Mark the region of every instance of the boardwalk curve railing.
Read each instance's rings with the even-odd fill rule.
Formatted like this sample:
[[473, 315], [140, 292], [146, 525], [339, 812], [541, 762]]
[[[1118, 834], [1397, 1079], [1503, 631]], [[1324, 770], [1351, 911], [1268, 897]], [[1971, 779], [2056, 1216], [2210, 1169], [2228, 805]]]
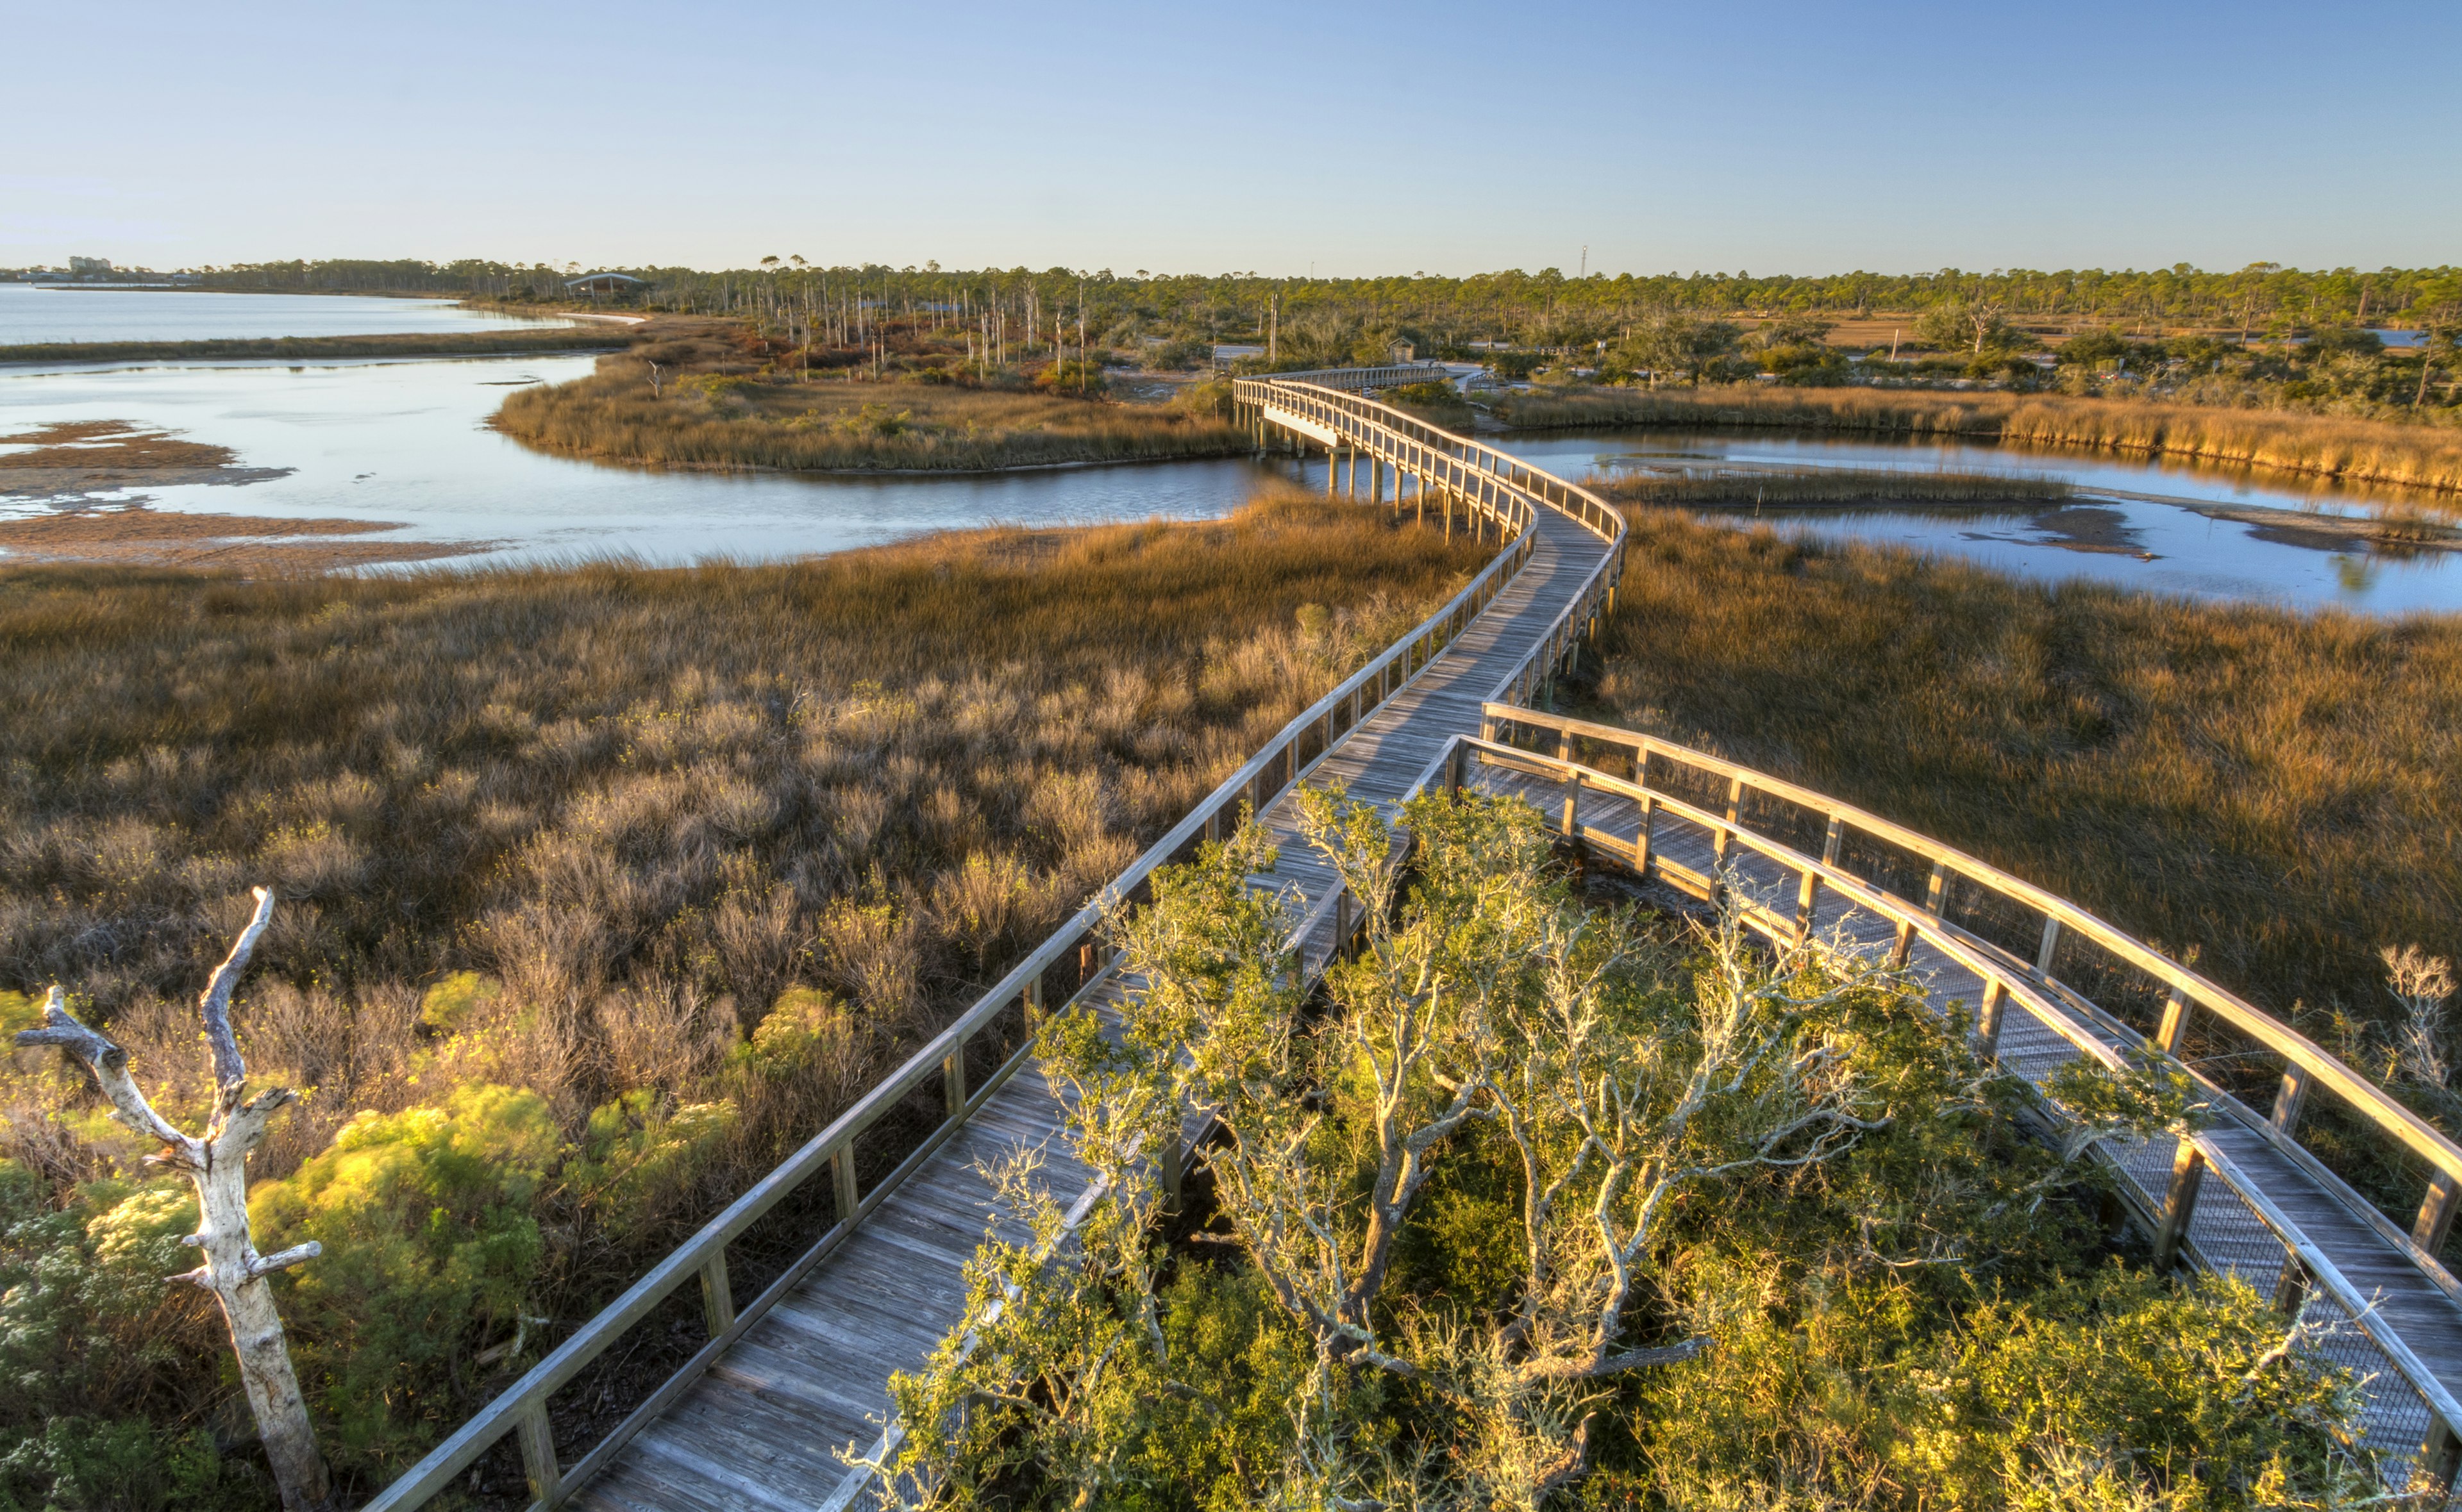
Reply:
[[[1426, 381], [1429, 368], [1393, 368], [1295, 375], [1237, 383], [1241, 404], [1256, 423], [1377, 457], [1418, 485], [1422, 497], [1498, 533], [1499, 553], [1445, 605], [1300, 714], [1085, 906], [909, 1059], [555, 1348], [368, 1503], [366, 1512], [403, 1512], [428, 1503], [507, 1437], [515, 1439], [535, 1506], [556, 1507], [586, 1483], [832, 1251], [1030, 1058], [1031, 1027], [1048, 1001], [1071, 1002], [1101, 984], [1111, 968], [1099, 935], [1106, 897], [1142, 906], [1155, 869], [1186, 858], [1298, 783], [1364, 719], [1421, 676], [1530, 560], [1542, 509], [1571, 517], [1610, 548], [1572, 593], [1548, 636], [1501, 684], [1526, 694], [1544, 685], [1570, 652], [1569, 635], [1609, 607], [1621, 569], [1622, 518], [1593, 494], [1508, 456], [1339, 388]], [[558, 1462], [548, 1401], [675, 1296], [698, 1285], [706, 1340], [609, 1434], [569, 1466]], [[727, 1250], [762, 1218], [824, 1176], [830, 1183], [831, 1225], [748, 1303], [737, 1304], [729, 1278]], [[936, 1081], [940, 1089], [939, 1123], [868, 1185], [859, 1179], [858, 1142]]]
[[[2199, 973], [2070, 902], [1912, 830], [1782, 779], [1645, 734], [1498, 702], [1487, 706], [1481, 738], [1458, 740], [1450, 757], [1451, 786], [1477, 786], [1480, 768], [1518, 775], [1526, 797], [1534, 778], [1552, 829], [1650, 878], [1708, 900], [1721, 895], [1730, 859], [1750, 853], [1785, 879], [1775, 896], [1738, 896], [1753, 925], [1769, 936], [1807, 939], [1826, 895], [1892, 928], [1898, 961], [1919, 940], [1980, 983], [1975, 1034], [1992, 1051], [2014, 1005], [2089, 1057], [2117, 1068], [2150, 1053], [2191, 1076], [2230, 1130], [2255, 1135], [2417, 1271], [2439, 1301], [2453, 1301], [2456, 1282], [2436, 1254], [2452, 1220], [2462, 1149], [2375, 1084], [2300, 1033]], [[2313, 1290], [2331, 1298], [2384, 1356], [2417, 1404], [2380, 1403], [2377, 1418], [2426, 1428], [2415, 1441], [2422, 1469], [2449, 1482], [2462, 1455], [2462, 1412], [2449, 1388], [2457, 1338], [2407, 1339], [2386, 1314], [2381, 1288], [2365, 1292], [2284, 1207], [2290, 1194], [2267, 1191], [2212, 1128], [2179, 1142], [2167, 1172], [2113, 1156], [2126, 1199], [2151, 1237], [2158, 1264], [2181, 1256], [2211, 1269], [2247, 1269], [2202, 1253], [2191, 1228], [2208, 1173], [2242, 1201], [2281, 1249], [2277, 1299], [2296, 1305]], [[2299, 1140], [2304, 1102], [2315, 1089], [2331, 1090], [2358, 1118], [2426, 1165], [2425, 1193], [2408, 1232]], [[2285, 1067], [2270, 1109], [2252, 1108], [2192, 1050], [2192, 1030], [2205, 1017], [2278, 1055]], [[2150, 1027], [2089, 997], [2086, 987], [2116, 976], [2098, 955], [2158, 984], [2162, 1008]], [[1710, 837], [1708, 868], [1673, 861], [1656, 838], [1662, 818]], [[1617, 800], [1631, 829], [1584, 820], [1584, 805]], [[2448, 1359], [2444, 1372], [2430, 1367], [2422, 1351]], [[2012, 938], [2021, 919], [2032, 939]]]

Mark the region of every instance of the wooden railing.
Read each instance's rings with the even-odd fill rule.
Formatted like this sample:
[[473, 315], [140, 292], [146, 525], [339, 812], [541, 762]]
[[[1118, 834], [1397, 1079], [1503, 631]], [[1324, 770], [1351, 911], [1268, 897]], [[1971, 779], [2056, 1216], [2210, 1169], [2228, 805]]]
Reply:
[[[1464, 742], [1454, 762], [1502, 767], [1543, 779], [1566, 795], [1561, 809], [1546, 808], [1553, 828], [1701, 897], [1716, 896], [1721, 878], [1673, 862], [1652, 845], [1655, 817], [1671, 814], [1708, 833], [1721, 860], [1737, 848], [1753, 851], [1795, 877], [1791, 912], [1739, 898], [1759, 929], [1803, 939], [1825, 890], [1896, 926], [1899, 958], [1919, 937], [1983, 982], [1976, 1034], [1988, 1049], [2014, 1001], [2098, 1062], [2124, 1064], [2109, 1039], [2143, 1045], [2195, 1079], [2214, 1107], [2283, 1156], [2451, 1297], [2456, 1283], [2435, 1254], [2452, 1219], [2462, 1149], [2376, 1085], [2298, 1032], [2196, 972], [2073, 904], [1954, 848], [1826, 795], [1652, 736], [1503, 703], [1488, 705], [1481, 739]], [[2316, 1285], [2332, 1294], [2420, 1394], [2437, 1430], [2426, 1456], [2448, 1471], [2462, 1431], [2462, 1409], [2345, 1276], [2208, 1135], [2184, 1140], [2166, 1191], [2127, 1188], [2163, 1259], [2192, 1249], [2188, 1226], [2209, 1170], [2241, 1197]], [[2407, 1233], [2298, 1140], [2305, 1092], [2328, 1087], [2367, 1124], [2425, 1162], [2430, 1172], [2416, 1221]], [[2285, 1069], [2272, 1108], [2260, 1113], [2179, 1053], [2194, 1015], [2210, 1016], [2282, 1058]], [[2109, 1012], [2059, 974], [2062, 955], [2093, 947], [2162, 984], [2162, 1014], [2151, 1034]], [[2032, 954], [1966, 928], [1947, 918], [1953, 894], [1967, 888], [2020, 910], [2036, 931]], [[1846, 857], [1885, 847], [1930, 866], [1920, 899], [1849, 868]], [[1625, 797], [1640, 808], [1638, 832], [1630, 839], [1579, 821], [1584, 791]], [[1757, 831], [1750, 815], [1775, 800], [1822, 836], [1819, 856]], [[1722, 809], [1711, 809], [1679, 794], [1723, 793]], [[1525, 749], [1512, 738], [1537, 738], [1544, 750]]]
[[[1031, 1026], [1054, 989], [1069, 1003], [1099, 984], [1111, 968], [1098, 934], [1106, 897], [1139, 906], [1149, 897], [1151, 874], [1235, 828], [1243, 808], [1261, 810], [1299, 780], [1360, 722], [1411, 682], [1461, 634], [1531, 558], [1538, 509], [1577, 499], [1586, 524], [1612, 520], [1618, 540], [1622, 522], [1591, 495], [1467, 441], [1421, 426], [1400, 412], [1317, 388], [1344, 403], [1345, 433], [1384, 452], [1434, 447], [1431, 436], [1465, 449], [1447, 470], [1465, 507], [1497, 525], [1505, 546], [1451, 601], [1305, 711], [1073, 917], [897, 1069], [602, 1309], [371, 1501], [366, 1512], [400, 1512], [427, 1503], [508, 1435], [515, 1436], [536, 1505], [553, 1508], [607, 1465], [618, 1450], [677, 1399], [728, 1348], [830, 1254], [1029, 1059]], [[607, 1436], [571, 1466], [560, 1465], [551, 1437], [548, 1399], [679, 1292], [699, 1284], [706, 1340]], [[767, 1214], [826, 1174], [833, 1217], [831, 1226], [746, 1305], [737, 1306], [728, 1275], [727, 1250]], [[935, 1081], [941, 1090], [938, 1125], [866, 1189], [858, 1183], [857, 1141]], [[1487, 477], [1462, 457], [1498, 458], [1525, 481]], [[1584, 603], [1613, 582], [1611, 551], [1587, 581]], [[1387, 439], [1380, 428], [1398, 421], [1414, 430]]]

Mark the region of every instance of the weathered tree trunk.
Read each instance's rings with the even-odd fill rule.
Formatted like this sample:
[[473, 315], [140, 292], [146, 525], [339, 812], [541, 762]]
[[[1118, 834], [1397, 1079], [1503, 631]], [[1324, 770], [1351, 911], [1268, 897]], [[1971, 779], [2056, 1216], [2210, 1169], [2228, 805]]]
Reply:
[[288, 1089], [273, 1089], [243, 1102], [246, 1069], [227, 1016], [231, 992], [274, 909], [270, 892], [257, 888], [255, 913], [201, 998], [200, 1012], [218, 1084], [215, 1109], [203, 1138], [184, 1134], [156, 1112], [129, 1075], [125, 1049], [68, 1013], [58, 985], [49, 992], [44, 1027], [20, 1032], [18, 1045], [59, 1045], [86, 1063], [124, 1126], [161, 1140], [165, 1148], [148, 1160], [181, 1171], [195, 1189], [200, 1208], [199, 1229], [183, 1242], [204, 1250], [205, 1264], [171, 1280], [192, 1282], [214, 1294], [224, 1310], [248, 1397], [287, 1512], [327, 1512], [332, 1503], [330, 1482], [291, 1360], [267, 1276], [322, 1253], [313, 1241], [267, 1258], [254, 1248], [247, 1213], [247, 1157], [264, 1138], [270, 1116], [295, 1099]]

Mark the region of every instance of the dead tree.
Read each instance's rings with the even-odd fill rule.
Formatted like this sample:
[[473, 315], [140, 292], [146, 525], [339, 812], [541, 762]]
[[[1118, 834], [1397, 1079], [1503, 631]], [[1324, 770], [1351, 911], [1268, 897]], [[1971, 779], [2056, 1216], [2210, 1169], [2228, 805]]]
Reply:
[[247, 1156], [263, 1140], [271, 1115], [296, 1099], [291, 1089], [273, 1089], [245, 1099], [246, 1069], [228, 1018], [233, 988], [274, 910], [272, 893], [255, 888], [256, 911], [201, 997], [200, 1010], [216, 1083], [214, 1109], [202, 1137], [183, 1134], [156, 1112], [128, 1072], [126, 1050], [70, 1014], [56, 983], [48, 992], [44, 1026], [17, 1034], [20, 1046], [58, 1046], [88, 1065], [119, 1122], [164, 1146], [147, 1160], [183, 1173], [193, 1185], [201, 1210], [198, 1231], [181, 1242], [203, 1250], [204, 1264], [170, 1280], [191, 1282], [214, 1294], [226, 1316], [248, 1396], [287, 1512], [324, 1512], [331, 1504], [331, 1487], [286, 1345], [284, 1331], [267, 1279], [273, 1272], [319, 1256], [320, 1245], [312, 1242], [264, 1257], [253, 1246], [247, 1208]]

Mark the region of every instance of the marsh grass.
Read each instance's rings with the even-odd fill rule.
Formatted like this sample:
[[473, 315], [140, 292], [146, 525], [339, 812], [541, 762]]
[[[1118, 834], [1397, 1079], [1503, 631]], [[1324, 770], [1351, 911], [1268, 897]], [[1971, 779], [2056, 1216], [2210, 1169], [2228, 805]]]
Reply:
[[[1283, 493], [1216, 524], [971, 532], [801, 563], [664, 570], [598, 566], [356, 580], [53, 568], [11, 572], [0, 604], [0, 1020], [55, 978], [87, 997], [174, 1117], [208, 1100], [187, 1006], [259, 879], [285, 898], [237, 1005], [253, 1072], [310, 1091], [250, 1165], [259, 1197], [284, 1182], [268, 1221], [322, 1237], [329, 1256], [287, 1304], [313, 1396], [350, 1427], [328, 1447], [361, 1485], [465, 1414], [543, 1346], [480, 1354], [514, 1333], [513, 1311], [572, 1322], [852, 1100], [1065, 918], [1310, 700], [1459, 587], [1483, 553], [1357, 508]], [[137, 1144], [102, 1119], [84, 1076], [29, 1050], [6, 1063], [5, 1154], [76, 1214], [143, 1178]], [[343, 1127], [400, 1130], [393, 1151], [444, 1109], [443, 1130], [500, 1193], [396, 1234], [383, 1199], [303, 1180]], [[188, 1429], [227, 1398], [210, 1341], [129, 1389], [96, 1387], [73, 1410]], [[465, 1221], [539, 1246], [467, 1250], [502, 1271], [493, 1313], [448, 1291], [458, 1264], [393, 1260]], [[83, 1326], [96, 1338], [157, 1338], [182, 1301], [156, 1286]], [[0, 1430], [39, 1433], [56, 1398], [0, 1410]], [[393, 1275], [383, 1288], [353, 1301], [352, 1276]]]
[[1642, 510], [1593, 696], [1601, 714], [1802, 782], [1965, 849], [2176, 953], [2197, 948], [2202, 970], [2259, 1005], [2335, 1043], [2334, 1016], [2365, 1025], [2390, 1012], [2378, 948], [2418, 944], [2434, 956], [2462, 957], [2462, 851], [2452, 840], [2462, 810], [2462, 624], [2446, 616], [2391, 619], [2157, 598], [2084, 582], [2041, 585], [1900, 551], [1727, 528]]
[[1790, 507], [1835, 505], [1951, 505], [2051, 502], [2072, 497], [2076, 489], [2063, 480], [1979, 472], [1820, 469], [1796, 470], [1722, 468], [1708, 472], [1633, 471], [1589, 476], [1584, 485], [1615, 503], [1667, 507], [1748, 504]]
[[601, 359], [594, 375], [559, 385], [516, 391], [493, 421], [501, 431], [539, 449], [603, 460], [666, 466], [846, 470], [966, 471], [1233, 454], [1248, 444], [1236, 425], [1188, 408], [1090, 400], [1016, 386], [980, 386], [946, 368], [913, 370], [897, 380], [858, 380], [856, 369], [784, 370], [714, 339], [666, 342]]
[[1629, 425], [1741, 426], [1864, 432], [1922, 438], [1968, 438], [2042, 446], [2081, 447], [2445, 491], [2462, 490], [2462, 429], [2274, 411], [2245, 411], [2135, 400], [1996, 393], [1941, 393], [1845, 388], [1747, 388], [1555, 390], [1500, 395], [1492, 402], [1496, 417], [1518, 429]]

